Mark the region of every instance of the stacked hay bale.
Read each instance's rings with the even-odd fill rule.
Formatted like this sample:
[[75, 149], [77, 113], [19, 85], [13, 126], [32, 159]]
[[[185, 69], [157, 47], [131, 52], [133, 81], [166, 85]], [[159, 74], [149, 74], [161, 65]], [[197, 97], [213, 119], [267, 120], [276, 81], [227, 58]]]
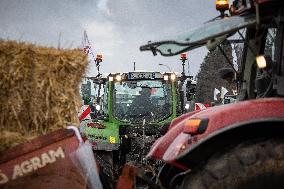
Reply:
[[57, 49], [53, 48], [39, 47], [31, 44], [19, 43], [12, 41], [0, 41], [0, 137], [0, 151], [4, 150], [17, 144], [46, 133], [52, 131], [71, 125], [78, 124], [77, 109], [80, 105], [79, 84], [85, 72], [87, 65], [87, 57], [80, 49], [68, 50]]

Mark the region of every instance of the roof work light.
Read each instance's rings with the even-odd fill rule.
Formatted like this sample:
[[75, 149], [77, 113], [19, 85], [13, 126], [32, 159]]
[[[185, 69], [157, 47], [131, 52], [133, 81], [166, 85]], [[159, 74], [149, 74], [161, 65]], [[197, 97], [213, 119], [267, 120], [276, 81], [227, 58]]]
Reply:
[[163, 77], [164, 80], [167, 81], [169, 80], [169, 76], [165, 74]]
[[117, 74], [119, 75], [116, 75], [115, 80], [116, 78], [116, 81], [120, 82], [122, 79], [121, 75]]
[[109, 76], [108, 78], [111, 83], [114, 79], [113, 76]]
[[176, 78], [176, 75], [175, 74], [171, 74], [170, 77], [173, 82]]
[[264, 67], [265, 69], [267, 65], [265, 57], [262, 55], [260, 55], [256, 57], [256, 61], [258, 68], [263, 69]]

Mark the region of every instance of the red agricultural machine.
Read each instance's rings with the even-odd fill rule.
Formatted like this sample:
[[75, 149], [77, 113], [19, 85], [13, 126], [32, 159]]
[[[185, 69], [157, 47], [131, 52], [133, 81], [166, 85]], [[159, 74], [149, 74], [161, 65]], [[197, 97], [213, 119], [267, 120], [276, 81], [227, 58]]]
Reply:
[[[148, 154], [148, 158], [161, 160], [165, 163], [156, 180], [156, 184], [166, 188], [278, 188], [283, 186], [284, 166], [284, 62], [284, 2], [280, 0], [235, 0], [230, 7], [226, 0], [216, 0], [216, 8], [221, 12], [220, 16], [206, 23], [199, 28], [184, 36], [157, 42], [152, 42], [140, 47], [140, 51], [151, 51], [155, 55], [159, 53], [164, 56], [173, 56], [205, 45], [210, 49], [218, 48], [222, 50], [222, 44], [237, 36], [242, 39], [243, 45], [241, 68], [233, 74], [239, 87], [237, 103], [218, 106], [207, 109], [203, 111], [187, 113], [172, 121], [166, 134], [157, 140]], [[229, 14], [226, 13], [229, 8]]]

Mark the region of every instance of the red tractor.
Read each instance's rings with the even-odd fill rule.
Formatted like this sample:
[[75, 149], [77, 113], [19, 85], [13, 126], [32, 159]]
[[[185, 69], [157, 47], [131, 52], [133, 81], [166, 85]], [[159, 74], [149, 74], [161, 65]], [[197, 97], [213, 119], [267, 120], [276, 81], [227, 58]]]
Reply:
[[284, 0], [235, 0], [230, 8], [230, 17], [226, 12], [226, 8], [230, 6], [226, 0], [216, 0], [216, 8], [221, 11], [221, 16], [206, 23], [196, 30], [184, 36], [164, 41], [152, 42], [140, 47], [141, 51], [150, 50], [155, 54], [159, 53], [164, 56], [173, 56], [196, 48], [205, 45], [210, 49], [217, 47], [222, 50], [222, 44], [229, 41], [238, 36], [244, 44], [241, 64], [241, 68], [234, 74], [239, 86], [237, 103], [217, 106], [201, 111], [190, 112], [179, 117], [172, 121], [166, 134], [156, 141], [148, 155], [149, 158], [161, 160], [165, 163], [158, 176], [157, 182], [166, 188], [181, 188], [185, 189], [194, 188], [277, 188], [284, 186], [284, 81]]

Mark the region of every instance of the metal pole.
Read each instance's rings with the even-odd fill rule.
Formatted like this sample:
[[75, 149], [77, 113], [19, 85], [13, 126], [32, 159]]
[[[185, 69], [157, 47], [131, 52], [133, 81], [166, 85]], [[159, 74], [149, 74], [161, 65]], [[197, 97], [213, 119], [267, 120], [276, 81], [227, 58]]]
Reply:
[[190, 68], [189, 61], [187, 59], [188, 72], [188, 77], [190, 74]]
[[136, 69], [136, 63], [134, 61], [134, 72]]
[[185, 70], [185, 61], [187, 60], [183, 59], [182, 60], [182, 73], [181, 74], [184, 81], [186, 79]]
[[182, 62], [182, 71], [181, 76], [182, 74], [179, 86], [180, 97], [182, 109], [182, 113], [186, 112], [185, 111], [185, 106], [184, 95], [183, 86], [185, 82], [185, 81], [187, 78], [185, 72], [185, 61], [188, 60], [184, 54], [181, 54], [181, 59], [180, 59]]

